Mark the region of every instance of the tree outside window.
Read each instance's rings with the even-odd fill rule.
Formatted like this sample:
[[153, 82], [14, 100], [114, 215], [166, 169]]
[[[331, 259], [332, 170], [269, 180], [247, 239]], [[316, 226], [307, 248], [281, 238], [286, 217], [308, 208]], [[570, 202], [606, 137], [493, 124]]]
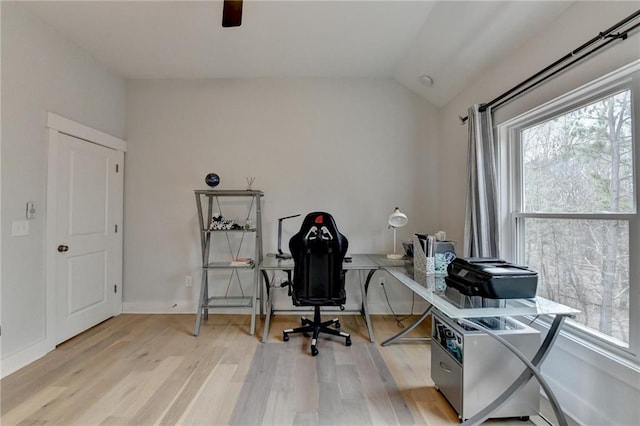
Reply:
[[574, 320], [578, 326], [622, 347], [630, 347], [630, 224], [636, 220], [633, 129], [633, 90], [629, 87], [620, 87], [595, 99], [589, 98], [551, 117], [531, 118], [524, 127], [518, 127], [512, 142], [517, 145], [510, 175], [518, 184], [514, 185], [512, 219], [517, 259], [539, 273], [538, 295], [581, 310]]

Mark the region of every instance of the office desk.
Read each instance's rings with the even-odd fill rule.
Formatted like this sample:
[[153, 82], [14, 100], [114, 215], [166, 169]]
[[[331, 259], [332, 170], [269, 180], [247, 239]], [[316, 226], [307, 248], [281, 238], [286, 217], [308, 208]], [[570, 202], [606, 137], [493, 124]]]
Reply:
[[[367, 298], [368, 287], [373, 276], [377, 271], [387, 268], [399, 268], [409, 263], [407, 260], [395, 260], [387, 259], [385, 255], [367, 254], [351, 254], [351, 262], [343, 262], [343, 269], [347, 271], [358, 271], [360, 275], [360, 289], [362, 298], [362, 302], [360, 311], [341, 311], [344, 313], [357, 313], [362, 314], [366, 323], [369, 336], [371, 342], [375, 342], [375, 339], [369, 313]], [[273, 308], [273, 294], [267, 271], [293, 271], [294, 263], [292, 259], [279, 259], [273, 254], [268, 254], [259, 265], [259, 269], [261, 273], [261, 280], [266, 286], [260, 286], [261, 295], [263, 289], [267, 288], [266, 316], [262, 341], [266, 342], [268, 338], [271, 317], [275, 311]], [[331, 312], [331, 310], [325, 310], [325, 312]], [[366, 277], [362, 274], [366, 273]]]
[[[575, 316], [580, 311], [540, 297], [532, 299], [512, 299], [502, 300], [502, 307], [460, 308], [451, 303], [442, 293], [431, 288], [427, 288], [413, 280], [412, 268], [387, 266], [383, 268], [392, 276], [430, 304], [423, 316], [424, 318], [432, 309], [436, 309], [444, 315], [457, 321], [462, 324], [482, 331], [498, 341], [522, 361], [526, 368], [520, 376], [499, 396], [484, 409], [462, 424], [467, 425], [475, 425], [483, 422], [515, 392], [526, 384], [529, 380], [535, 376], [548, 398], [560, 425], [567, 425], [566, 419], [555, 396], [544, 378], [540, 374], [541, 364], [549, 353], [559, 333], [561, 326], [566, 318]], [[531, 360], [493, 331], [471, 320], [475, 318], [496, 317], [539, 316], [550, 315], [554, 318], [551, 327], [534, 356]]]
[[[495, 339], [522, 361], [526, 368], [516, 380], [499, 396], [484, 409], [463, 423], [463, 425], [475, 425], [483, 422], [513, 394], [535, 376], [548, 398], [560, 425], [566, 426], [567, 422], [556, 398], [546, 381], [540, 374], [540, 366], [549, 353], [566, 318], [575, 316], [580, 311], [540, 297], [532, 299], [514, 299], [502, 300], [502, 307], [459, 308], [449, 301], [442, 292], [420, 284], [413, 279], [413, 269], [411, 263], [405, 260], [390, 260], [385, 255], [365, 254], [352, 255], [352, 262], [343, 264], [345, 270], [368, 271], [366, 279], [360, 279], [360, 287], [362, 295], [362, 307], [360, 313], [364, 316], [371, 342], [375, 342], [367, 305], [367, 292], [370, 281], [376, 271], [384, 270], [420, 297], [429, 303], [429, 306], [419, 319], [406, 330], [385, 341], [384, 345], [400, 338], [412, 329], [434, 309], [466, 326], [480, 330]], [[476, 318], [497, 317], [540, 316], [542, 315], [554, 316], [552, 324], [536, 353], [531, 360], [493, 331], [472, 320]], [[268, 289], [270, 288], [266, 271], [277, 270], [291, 271], [293, 267], [293, 260], [280, 260], [269, 254], [259, 266]], [[268, 336], [270, 318], [273, 313], [272, 302], [272, 292], [268, 292], [267, 309], [263, 338], [265, 343]]]

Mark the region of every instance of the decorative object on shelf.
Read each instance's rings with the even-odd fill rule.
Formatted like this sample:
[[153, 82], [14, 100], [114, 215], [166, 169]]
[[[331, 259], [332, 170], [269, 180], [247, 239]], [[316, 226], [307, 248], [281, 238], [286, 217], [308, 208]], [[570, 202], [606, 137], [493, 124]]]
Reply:
[[403, 254], [398, 254], [396, 250], [397, 245], [396, 242], [397, 241], [396, 230], [399, 227], [403, 227], [408, 223], [408, 219], [406, 215], [400, 211], [399, 207], [396, 207], [389, 217], [388, 222], [389, 228], [393, 229], [394, 253], [386, 255], [388, 258], [398, 260], [403, 258]]
[[252, 265], [253, 263], [253, 259], [244, 257], [240, 257], [233, 259], [230, 264], [230, 266], [245, 266]]
[[226, 219], [220, 214], [218, 213], [213, 215], [210, 222], [209, 230], [225, 230], [242, 229], [234, 220]]
[[252, 190], [252, 186], [255, 181], [256, 178], [254, 177], [248, 177], [246, 178], [247, 184], [247, 189], [248, 191]]
[[217, 186], [220, 182], [220, 176], [215, 173], [210, 173], [206, 175], [205, 180], [206, 184], [212, 188]]

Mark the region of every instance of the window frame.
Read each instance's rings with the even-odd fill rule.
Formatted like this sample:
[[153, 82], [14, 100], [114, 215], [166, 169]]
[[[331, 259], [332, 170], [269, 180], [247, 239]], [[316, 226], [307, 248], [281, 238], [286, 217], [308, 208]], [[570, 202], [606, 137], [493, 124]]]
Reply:
[[[521, 264], [524, 258], [524, 218], [560, 219], [619, 220], [628, 222], [629, 232], [629, 334], [628, 347], [618, 345], [615, 340], [594, 332], [589, 328], [574, 322], [566, 322], [562, 334], [571, 339], [591, 349], [605, 354], [620, 361], [640, 365], [640, 262], [633, 259], [640, 259], [640, 224], [638, 200], [638, 192], [640, 191], [639, 162], [640, 147], [637, 141], [640, 134], [640, 59], [555, 99], [496, 126], [496, 154], [497, 165], [499, 226], [501, 238], [500, 249], [503, 258]], [[632, 137], [632, 164], [634, 177], [633, 200], [635, 211], [630, 213], [523, 213], [523, 201], [524, 191], [522, 179], [523, 167], [520, 135], [522, 130], [627, 89], [631, 91]], [[547, 319], [536, 319], [536, 322], [547, 328], [551, 322]]]

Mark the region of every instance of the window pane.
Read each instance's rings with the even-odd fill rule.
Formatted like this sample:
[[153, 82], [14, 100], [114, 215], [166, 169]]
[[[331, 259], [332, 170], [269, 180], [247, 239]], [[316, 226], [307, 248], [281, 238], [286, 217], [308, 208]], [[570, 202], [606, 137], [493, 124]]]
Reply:
[[574, 319], [579, 323], [619, 340], [618, 344], [628, 347], [629, 337], [629, 227], [627, 221], [551, 219], [534, 219], [528, 218], [524, 220], [525, 248], [525, 261], [528, 266], [539, 273], [538, 295], [583, 311]]
[[627, 90], [541, 123], [522, 131], [524, 196], [523, 207], [525, 212], [553, 212], [582, 213], [609, 212], [634, 213], [635, 209], [633, 202], [633, 183], [631, 123], [631, 93]]

